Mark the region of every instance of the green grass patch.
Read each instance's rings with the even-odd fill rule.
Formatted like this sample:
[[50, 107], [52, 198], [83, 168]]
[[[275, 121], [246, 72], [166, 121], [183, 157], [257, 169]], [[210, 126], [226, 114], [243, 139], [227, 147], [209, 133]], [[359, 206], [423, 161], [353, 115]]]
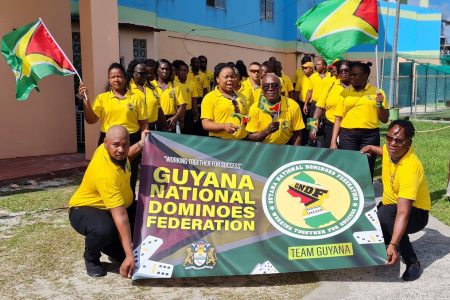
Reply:
[[34, 190], [21, 190], [15, 194], [8, 193], [7, 197], [0, 194], [0, 208], [13, 212], [19, 212], [23, 211], [27, 212], [67, 207], [70, 198], [77, 188], [79, 183], [78, 180], [74, 180], [70, 185], [62, 186], [58, 187]]

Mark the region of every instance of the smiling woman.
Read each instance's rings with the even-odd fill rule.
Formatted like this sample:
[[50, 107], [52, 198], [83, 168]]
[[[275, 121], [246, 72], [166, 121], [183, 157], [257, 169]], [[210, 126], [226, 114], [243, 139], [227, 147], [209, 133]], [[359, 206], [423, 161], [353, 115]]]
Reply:
[[[108, 129], [112, 126], [117, 125], [122, 125], [129, 131], [131, 144], [137, 143], [140, 139], [140, 132], [146, 129], [148, 116], [147, 109], [143, 95], [132, 91], [127, 84], [127, 74], [123, 66], [118, 63], [112, 63], [108, 70], [108, 84], [105, 92], [101, 94], [97, 95], [92, 106], [88, 97], [83, 98], [84, 116], [87, 123], [93, 124], [100, 120], [100, 133], [98, 141], [98, 145], [103, 143]], [[137, 178], [140, 159], [135, 159], [132, 165], [132, 174], [130, 184], [134, 194]], [[84, 84], [80, 84], [79, 91], [79, 95], [87, 95], [87, 89]]]

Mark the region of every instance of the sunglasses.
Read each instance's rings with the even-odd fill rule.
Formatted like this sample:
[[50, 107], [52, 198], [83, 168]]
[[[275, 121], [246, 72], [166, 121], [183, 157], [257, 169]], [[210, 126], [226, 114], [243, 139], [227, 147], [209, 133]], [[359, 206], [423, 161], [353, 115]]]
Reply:
[[274, 90], [279, 88], [280, 86], [280, 84], [278, 83], [267, 83], [262, 85], [262, 89], [267, 91], [267, 90], [271, 89], [275, 89]]
[[252, 73], [259, 73], [261, 70], [252, 69], [248, 70]]
[[343, 72], [348, 73], [350, 72], [350, 69], [346, 68], [342, 69], [341, 69], [337, 72], [341, 73], [345, 73]]
[[407, 139], [397, 138], [392, 136], [386, 135], [386, 139], [387, 143], [392, 144], [394, 142], [399, 145], [404, 145], [407, 141]]

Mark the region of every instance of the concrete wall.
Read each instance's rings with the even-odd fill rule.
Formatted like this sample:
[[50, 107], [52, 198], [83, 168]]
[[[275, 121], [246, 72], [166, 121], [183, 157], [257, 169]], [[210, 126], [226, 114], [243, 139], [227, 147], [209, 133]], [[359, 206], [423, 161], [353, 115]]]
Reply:
[[154, 34], [155, 33], [143, 30], [125, 29], [121, 29], [119, 26], [119, 48], [120, 56], [124, 56], [125, 67], [127, 67], [129, 63], [133, 58], [133, 39], [145, 39], [147, 42], [147, 58], [155, 58], [155, 49]]
[[270, 56], [274, 56], [282, 63], [284, 72], [290, 75], [294, 74], [296, 67], [296, 56], [295, 52], [282, 49], [277, 49], [222, 40], [193, 36], [188, 36], [174, 32], [165, 31], [156, 33], [157, 38], [157, 51], [156, 56], [159, 58], [165, 58], [172, 62], [175, 59], [181, 59], [190, 64], [190, 59], [194, 56], [205, 55], [208, 59], [208, 68], [212, 70], [217, 63], [233, 61], [234, 62], [239, 59], [243, 60], [247, 67], [251, 62], [256, 61], [261, 63], [267, 60]]
[[[28, 100], [23, 102], [15, 101], [15, 77], [3, 56], [0, 60], [0, 72], [1, 76], [0, 87], [2, 94], [2, 106], [0, 112], [0, 139], [2, 143], [0, 149], [0, 159], [61, 153], [71, 153], [76, 152], [76, 129], [73, 84], [73, 77], [49, 76], [39, 82], [40, 93], [32, 91]], [[0, 36], [34, 21], [41, 17], [56, 40], [71, 60], [72, 56], [70, 5], [69, 1], [53, 0], [18, 0], [14, 1], [2, 1], [0, 13]]]

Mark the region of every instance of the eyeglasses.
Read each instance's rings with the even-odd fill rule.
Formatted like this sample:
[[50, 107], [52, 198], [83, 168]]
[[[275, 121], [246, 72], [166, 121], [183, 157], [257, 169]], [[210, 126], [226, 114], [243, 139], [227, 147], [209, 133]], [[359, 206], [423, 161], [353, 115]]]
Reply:
[[397, 138], [392, 136], [386, 135], [386, 140], [388, 144], [392, 144], [392, 142], [394, 142], [399, 145], [404, 145], [407, 141], [407, 139]]
[[262, 85], [262, 89], [267, 91], [267, 90], [271, 89], [275, 89], [274, 90], [279, 88], [280, 86], [280, 84], [278, 83], [267, 83]]
[[344, 69], [338, 69], [340, 70], [337, 72], [341, 73], [345, 73], [343, 72], [348, 73], [350, 72], [350, 69], [346, 68], [342, 68]]
[[259, 70], [253, 69], [248, 70], [252, 73], [258, 73], [262, 70], [257, 69]]

